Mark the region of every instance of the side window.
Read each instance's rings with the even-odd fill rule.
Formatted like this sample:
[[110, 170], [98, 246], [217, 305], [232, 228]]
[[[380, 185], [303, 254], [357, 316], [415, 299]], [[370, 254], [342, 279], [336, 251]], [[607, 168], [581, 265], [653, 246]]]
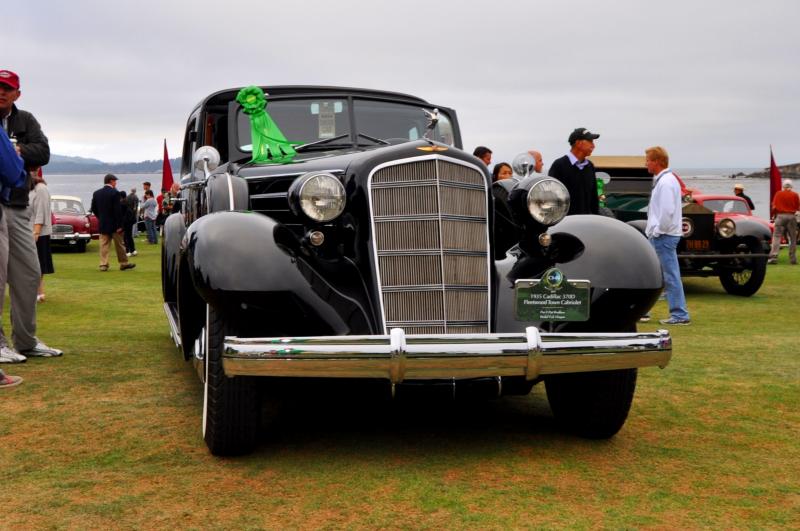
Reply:
[[184, 182], [192, 181], [192, 156], [197, 147], [197, 115], [193, 115], [188, 122], [185, 134], [182, 156], [181, 181]]

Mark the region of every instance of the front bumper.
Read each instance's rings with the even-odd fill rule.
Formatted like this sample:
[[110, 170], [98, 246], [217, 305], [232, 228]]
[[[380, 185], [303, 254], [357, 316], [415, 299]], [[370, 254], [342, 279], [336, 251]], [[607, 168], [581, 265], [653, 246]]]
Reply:
[[91, 234], [85, 233], [79, 233], [51, 233], [51, 242], [66, 243], [71, 244], [75, 244], [82, 241], [88, 243], [92, 238]]
[[410, 380], [453, 378], [474, 378], [492, 376], [523, 376], [530, 380], [550, 374], [585, 372], [653, 366], [665, 367], [671, 359], [671, 337], [666, 329], [651, 333], [544, 333], [530, 326], [524, 334], [480, 334], [406, 335], [402, 329], [394, 328], [389, 335], [279, 338], [242, 338], [227, 336], [224, 341], [223, 368], [227, 376], [329, 377], [338, 378], [383, 378], [395, 383]]

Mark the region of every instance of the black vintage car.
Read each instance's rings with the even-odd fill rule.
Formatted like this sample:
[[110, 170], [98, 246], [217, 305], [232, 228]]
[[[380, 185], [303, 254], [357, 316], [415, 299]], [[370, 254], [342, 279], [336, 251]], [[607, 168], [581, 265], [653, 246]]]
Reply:
[[[751, 296], [757, 292], [765, 279], [771, 236], [769, 228], [754, 220], [719, 214], [692, 200], [692, 190], [685, 190], [683, 209], [683, 235], [677, 250], [682, 276], [718, 277], [723, 287], [728, 293], [741, 296]], [[592, 160], [598, 173], [610, 175], [610, 180], [605, 186], [605, 203], [616, 218], [626, 221], [644, 234], [646, 225], [647, 211], [653, 177], [647, 172], [644, 156], [592, 156]]]
[[257, 442], [262, 401], [275, 389], [316, 379], [340, 378], [345, 386], [358, 379], [384, 385], [387, 395], [401, 397], [412, 388], [445, 388], [452, 397], [478, 390], [497, 396], [529, 393], [534, 384], [543, 380], [554, 415], [566, 428], [584, 437], [607, 438], [623, 426], [633, 398], [638, 366], [666, 366], [672, 354], [668, 332], [636, 333], [636, 321], [653, 305], [662, 288], [661, 268], [652, 249], [636, 230], [620, 221], [595, 215], [564, 218], [570, 198], [560, 182], [540, 176], [494, 185], [483, 163], [462, 150], [456, 112], [412, 96], [362, 89], [288, 86], [267, 88], [269, 117], [292, 144], [295, 155], [253, 163], [254, 123], [237, 101], [238, 88], [207, 96], [190, 114], [185, 137], [179, 208], [164, 224], [162, 271], [164, 306], [176, 345], [194, 364], [204, 385], [203, 435], [213, 455], [249, 452]]

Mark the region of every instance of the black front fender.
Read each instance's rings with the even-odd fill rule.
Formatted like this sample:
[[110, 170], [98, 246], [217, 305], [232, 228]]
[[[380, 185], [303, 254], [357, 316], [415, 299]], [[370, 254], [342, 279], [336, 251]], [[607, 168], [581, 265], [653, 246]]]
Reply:
[[636, 322], [655, 302], [663, 286], [662, 271], [656, 253], [645, 237], [634, 227], [613, 218], [594, 215], [569, 216], [549, 230], [555, 246], [559, 240], [568, 243], [575, 252], [554, 254], [564, 256], [563, 261], [550, 262], [524, 255], [510, 255], [504, 260], [496, 262], [498, 294], [497, 332], [514, 332], [539, 323], [516, 321], [514, 317], [514, 282], [520, 279], [539, 279], [546, 269], [552, 266], [558, 267], [569, 280], [590, 280], [592, 291], [592, 301], [589, 323], [573, 323], [578, 328], [588, 331], [614, 331], [635, 329]]
[[750, 219], [739, 219], [735, 221], [736, 227], [736, 236], [743, 237], [752, 237], [762, 241], [770, 241], [772, 237], [772, 234], [769, 228], [758, 222]]
[[190, 226], [184, 240], [187, 270], [195, 290], [206, 303], [237, 315], [246, 329], [243, 333], [262, 335], [273, 334], [334, 335], [369, 332], [365, 312], [357, 302], [339, 292], [334, 285], [335, 277], [347, 274], [347, 265], [341, 265], [336, 274], [319, 272], [324, 268], [287, 227], [264, 215], [244, 212], [219, 212], [204, 216]]

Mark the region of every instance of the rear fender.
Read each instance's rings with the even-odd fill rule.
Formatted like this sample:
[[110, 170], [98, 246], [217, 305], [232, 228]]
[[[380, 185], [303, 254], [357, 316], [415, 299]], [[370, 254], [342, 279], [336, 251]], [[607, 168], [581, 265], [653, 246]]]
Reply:
[[162, 294], [165, 302], [173, 303], [177, 302], [177, 291], [178, 265], [181, 242], [186, 231], [183, 215], [182, 213], [176, 213], [169, 216], [166, 220], [163, 227], [162, 252]]

